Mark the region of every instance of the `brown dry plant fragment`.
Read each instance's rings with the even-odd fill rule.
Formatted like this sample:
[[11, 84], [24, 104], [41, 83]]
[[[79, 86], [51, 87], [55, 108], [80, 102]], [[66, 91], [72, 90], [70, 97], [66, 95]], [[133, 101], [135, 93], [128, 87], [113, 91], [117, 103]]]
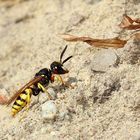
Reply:
[[140, 32], [138, 33], [136, 33], [133, 35], [135, 39], [136, 39], [140, 40]]
[[132, 19], [128, 16], [125, 14], [124, 13], [123, 18], [120, 24], [119, 23], [119, 27], [124, 29], [131, 30], [135, 30], [140, 28], [140, 18], [136, 19]]
[[102, 39], [95, 39], [88, 37], [79, 37], [67, 34], [62, 34], [60, 35], [64, 40], [72, 42], [79, 41], [85, 42], [94, 47], [105, 48], [111, 48], [109, 47], [116, 48], [120, 48], [124, 47], [124, 46], [127, 42], [127, 40], [122, 40], [118, 38]]
[[8, 100], [8, 98], [6, 96], [0, 95], [0, 104], [2, 105], [7, 104]]

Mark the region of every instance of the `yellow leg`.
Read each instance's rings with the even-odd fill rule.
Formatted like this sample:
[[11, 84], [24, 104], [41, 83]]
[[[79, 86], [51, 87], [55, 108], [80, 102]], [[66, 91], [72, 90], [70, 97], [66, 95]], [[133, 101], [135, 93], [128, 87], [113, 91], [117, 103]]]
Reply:
[[70, 87], [73, 89], [74, 88], [71, 84], [64, 82], [61, 76], [59, 75], [54, 75], [54, 81], [58, 81], [59, 82], [60, 81], [61, 82], [63, 86]]
[[44, 86], [43, 86], [39, 83], [38, 82], [38, 87], [44, 91], [47, 95], [50, 101], [52, 98], [52, 97], [48, 91], [46, 90]]
[[50, 101], [52, 98], [52, 97], [48, 91], [44, 88], [43, 90], [47, 95]]

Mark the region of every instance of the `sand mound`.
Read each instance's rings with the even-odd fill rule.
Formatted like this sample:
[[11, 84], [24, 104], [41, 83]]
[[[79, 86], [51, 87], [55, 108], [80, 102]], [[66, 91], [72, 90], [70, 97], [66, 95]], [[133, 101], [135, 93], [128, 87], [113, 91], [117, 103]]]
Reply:
[[[95, 38], [112, 38], [118, 36], [126, 37], [134, 31], [124, 31], [118, 27], [124, 13], [136, 18], [140, 16], [140, 0], [102, 0], [98, 1], [94, 0], [57, 0], [53, 1], [49, 0], [27, 0], [13, 1], [8, 0], [6, 1], [0, 1], [0, 63], [0, 92], [8, 96], [12, 96], [16, 90], [17, 90], [29, 81], [37, 71], [44, 67], [49, 68], [51, 63], [59, 60], [60, 53], [67, 44], [68, 46], [65, 57], [72, 55], [75, 56], [64, 65], [69, 69], [69, 73], [63, 76], [64, 81], [69, 81], [74, 87], [74, 89], [69, 88], [65, 88], [57, 84], [50, 84], [51, 88], [54, 90], [55, 98], [53, 106], [56, 109], [55, 116], [52, 120], [45, 120], [42, 115], [42, 105], [48, 101], [45, 94], [40, 94], [39, 102], [37, 102], [37, 97], [32, 97], [31, 106], [25, 118], [19, 122], [19, 120], [26, 111], [21, 111], [14, 119], [10, 115], [11, 106], [0, 106], [1, 110], [0, 117], [0, 139], [17, 140], [23, 140], [27, 139], [34, 140], [42, 140], [47, 139], [60, 140], [64, 139], [73, 140], [110, 140], [114, 139], [125, 140], [133, 140], [140, 139], [140, 62], [140, 41], [131, 39], [124, 48], [116, 50], [112, 49], [105, 51], [106, 55], [104, 56], [99, 49], [91, 47], [85, 43], [80, 42], [74, 43], [70, 43], [63, 40], [57, 35], [61, 33], [68, 33], [82, 36], [89, 36]], [[102, 60], [110, 61], [104, 65]]]

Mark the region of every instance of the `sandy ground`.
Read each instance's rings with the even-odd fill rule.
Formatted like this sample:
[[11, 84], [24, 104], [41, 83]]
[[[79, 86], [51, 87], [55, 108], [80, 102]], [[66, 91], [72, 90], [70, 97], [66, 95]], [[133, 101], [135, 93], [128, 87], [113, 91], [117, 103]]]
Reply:
[[[11, 106], [0, 106], [0, 140], [24, 140], [28, 139], [33, 140], [63, 140], [61, 139], [70, 140], [140, 140], [140, 53], [140, 41], [136, 40], [131, 40], [126, 44], [124, 48], [116, 50], [113, 49], [108, 51], [112, 51], [120, 57], [118, 62], [102, 72], [96, 72], [93, 70], [94, 56], [102, 50], [90, 46], [84, 43], [70, 43], [63, 40], [57, 35], [60, 33], [68, 33], [81, 36], [89, 36], [95, 38], [111, 38], [119, 35], [125, 38], [134, 31], [124, 31], [117, 26], [120, 22], [124, 13], [126, 13], [130, 16], [135, 18], [140, 17], [140, 0], [53, 0], [30, 0], [22, 1], [8, 4], [8, 1], [0, 3], [0, 93], [10, 97], [21, 87], [31, 79], [37, 71], [44, 67], [49, 68], [50, 63], [56, 60], [58, 61], [61, 52], [66, 44], [69, 46], [66, 52], [65, 57], [72, 55], [74, 56], [71, 60], [67, 62], [65, 66], [69, 69], [69, 73], [63, 76], [64, 80], [69, 82], [74, 85], [74, 89], [61, 87], [57, 84], [52, 84], [54, 91], [57, 96], [54, 101], [57, 109], [57, 112], [55, 120], [47, 121], [42, 117], [41, 105], [48, 100], [44, 99], [46, 95], [42, 93], [40, 96], [39, 102], [36, 102], [38, 98], [33, 96], [31, 106], [27, 114], [27, 117], [19, 122], [20, 116], [26, 112], [22, 111], [13, 119], [10, 115]], [[103, 65], [100, 69], [104, 69]]]

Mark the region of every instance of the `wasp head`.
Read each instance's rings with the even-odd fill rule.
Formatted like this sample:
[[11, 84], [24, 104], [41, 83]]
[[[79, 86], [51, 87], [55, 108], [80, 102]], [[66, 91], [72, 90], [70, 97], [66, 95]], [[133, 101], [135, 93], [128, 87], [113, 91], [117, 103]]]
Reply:
[[51, 66], [51, 70], [53, 74], [64, 74], [70, 72], [66, 69], [64, 69], [63, 64], [71, 58], [73, 57], [71, 56], [70, 56], [63, 61], [62, 62], [62, 58], [67, 48], [67, 45], [62, 52], [60, 56], [60, 62], [58, 62], [54, 61], [51, 65], [50, 68]]
[[58, 62], [53, 62], [51, 65], [51, 70], [53, 74], [64, 74], [70, 72], [66, 69], [64, 69], [62, 64]]

